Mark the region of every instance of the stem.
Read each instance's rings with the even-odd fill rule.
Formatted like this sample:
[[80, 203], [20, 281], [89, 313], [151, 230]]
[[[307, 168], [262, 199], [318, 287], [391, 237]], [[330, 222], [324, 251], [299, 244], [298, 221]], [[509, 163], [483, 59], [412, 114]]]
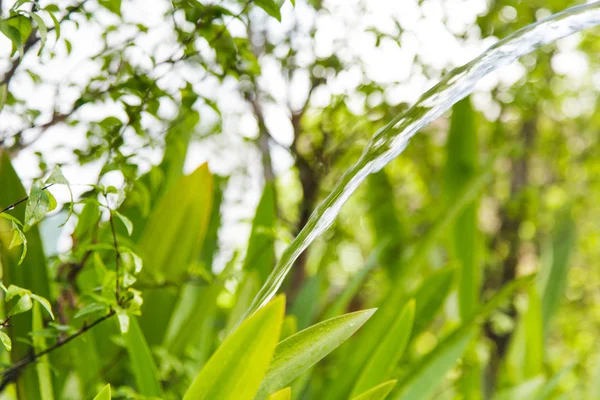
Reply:
[[119, 283], [120, 265], [120, 254], [118, 249], [118, 245], [116, 232], [114, 224], [113, 215], [113, 211], [109, 209], [110, 213], [109, 221], [110, 223], [111, 229], [116, 256], [116, 263], [115, 267], [116, 275], [116, 294], [115, 292], [117, 304], [120, 305], [120, 287]]

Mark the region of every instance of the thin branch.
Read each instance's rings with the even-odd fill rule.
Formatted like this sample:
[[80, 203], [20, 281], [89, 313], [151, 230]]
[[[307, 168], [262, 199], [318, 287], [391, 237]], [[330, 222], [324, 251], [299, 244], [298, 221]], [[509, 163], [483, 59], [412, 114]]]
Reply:
[[[8, 206], [1, 210], [0, 209], [0, 214], [13, 210], [15, 207], [25, 202], [29, 199], [29, 196], [26, 196], [20, 200]], [[49, 188], [55, 184], [51, 183], [41, 189], [44, 190], [45, 190]]]
[[30, 364], [35, 362], [44, 356], [65, 345], [75, 339], [102, 322], [117, 314], [113, 309], [109, 313], [104, 316], [97, 319], [90, 324], [85, 324], [76, 332], [63, 340], [58, 342], [54, 345], [47, 348], [37, 353], [33, 353], [23, 358], [12, 366], [0, 372], [0, 374], [3, 378], [0, 384], [0, 392], [4, 390], [9, 383], [13, 382], [17, 379], [24, 368]]

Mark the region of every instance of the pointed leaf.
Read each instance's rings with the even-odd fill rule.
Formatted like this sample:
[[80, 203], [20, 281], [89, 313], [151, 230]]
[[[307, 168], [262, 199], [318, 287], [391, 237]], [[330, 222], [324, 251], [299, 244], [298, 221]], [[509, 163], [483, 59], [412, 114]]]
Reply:
[[111, 389], [110, 384], [107, 384], [94, 398], [93, 400], [111, 400]]
[[208, 399], [231, 400], [249, 400], [253, 399], [267, 370], [274, 352], [279, 336], [284, 314], [285, 300], [284, 296], [278, 296], [271, 302], [244, 321], [221, 345], [198, 374], [184, 396], [184, 400], [199, 400]]
[[325, 321], [302, 331], [286, 339], [279, 344], [270, 367], [261, 385], [257, 398], [263, 398], [268, 394], [284, 387], [335, 349], [361, 327], [373, 314], [376, 310], [371, 309], [348, 314]]
[[378, 385], [352, 399], [353, 400], [384, 400], [395, 386], [397, 381], [395, 380], [389, 380]]

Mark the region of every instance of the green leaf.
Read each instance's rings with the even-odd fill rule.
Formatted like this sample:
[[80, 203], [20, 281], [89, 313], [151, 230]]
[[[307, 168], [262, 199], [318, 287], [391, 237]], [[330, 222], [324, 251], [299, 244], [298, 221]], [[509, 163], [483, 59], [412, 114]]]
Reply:
[[[28, 245], [28, 251], [25, 259], [26, 269], [17, 264], [22, 253], [15, 249], [9, 251], [8, 246], [12, 237], [12, 231], [9, 236], [0, 230], [0, 238], [3, 248], [0, 252], [0, 261], [2, 265], [3, 282], [8, 286], [14, 285], [44, 297], [50, 299], [50, 291], [48, 277], [48, 270], [38, 229], [34, 226], [26, 234]], [[31, 354], [31, 344], [26, 341], [16, 340], [16, 338], [27, 338], [32, 331], [32, 313], [21, 313], [12, 317], [11, 322], [14, 326], [8, 328], [7, 332], [11, 338], [13, 346], [10, 355], [10, 363], [15, 363]], [[13, 203], [27, 196], [19, 178], [11, 164], [10, 158], [6, 152], [0, 149], [0, 185], [3, 202]], [[36, 368], [25, 368], [16, 380], [16, 385], [19, 398], [29, 400], [40, 400], [39, 385], [40, 379]], [[25, 207], [17, 207], [8, 213], [20, 221], [24, 221]], [[0, 224], [6, 221], [0, 218]]]
[[51, 305], [49, 301], [43, 297], [35, 294], [31, 294], [31, 297], [39, 303], [46, 310], [53, 320], [54, 320], [54, 316], [53, 314]]
[[352, 400], [384, 400], [395, 386], [397, 382], [396, 380], [389, 380], [378, 385], [353, 398]]
[[106, 312], [108, 309], [107, 305], [102, 303], [90, 303], [85, 306], [74, 315], [74, 318], [80, 318], [87, 315], [93, 314], [99, 312]]
[[280, 330], [284, 315], [285, 299], [282, 295], [278, 297], [244, 321], [221, 345], [196, 377], [185, 395], [183, 400], [199, 400], [208, 399], [231, 400], [249, 400], [253, 399], [264, 377], [274, 352], [280, 334]]
[[121, 0], [99, 0], [99, 4], [116, 15], [121, 16]]
[[21, 56], [23, 53], [23, 46], [21, 38], [21, 32], [16, 28], [3, 21], [0, 21], [0, 32], [8, 38], [12, 43], [14, 48], [19, 49]]
[[413, 400], [426, 399], [441, 382], [448, 371], [461, 356], [464, 352], [482, 321], [501, 304], [513, 295], [516, 290], [526, 284], [531, 282], [533, 276], [525, 276], [506, 285], [496, 293], [481, 307], [477, 313], [466, 321], [444, 339], [428, 354], [422, 360], [412, 367], [399, 386], [399, 390], [393, 397], [397, 400]]
[[50, 192], [44, 189], [39, 181], [35, 181], [32, 185], [28, 201], [26, 206], [24, 226], [24, 231], [26, 232], [34, 225], [45, 217], [47, 213], [55, 209], [56, 207], [56, 201]]
[[[448, 205], [454, 204], [469, 180], [476, 176], [478, 167], [478, 148], [473, 109], [468, 97], [453, 105], [451, 124], [446, 146], [447, 160], [444, 170], [444, 179], [446, 199]], [[475, 312], [480, 301], [481, 281], [481, 262], [480, 251], [481, 243], [477, 220], [478, 201], [474, 200], [454, 220], [452, 233], [452, 253], [459, 265], [458, 298], [460, 315], [463, 320]]]
[[12, 343], [10, 337], [4, 332], [0, 331], [0, 340], [7, 351], [11, 351], [12, 347]]
[[29, 294], [24, 294], [26, 295], [21, 296], [19, 300], [15, 306], [9, 311], [8, 316], [11, 316], [26, 312], [30, 310], [32, 310], [31, 309], [33, 305], [31, 297]]
[[184, 276], [191, 261], [199, 253], [209, 220], [212, 202], [212, 194], [213, 180], [206, 163], [191, 174], [180, 178], [161, 199], [149, 217], [139, 244], [140, 254], [144, 260], [144, 272], [153, 274], [160, 278], [177, 281]]
[[112, 211], [114, 215], [118, 217], [126, 228], [129, 236], [131, 236], [133, 232], [133, 224], [131, 220], [122, 214], [117, 211]]
[[51, 173], [51, 174], [45, 182], [46, 185], [58, 184], [67, 186], [70, 195], [70, 199], [71, 205], [65, 221], [65, 224], [69, 219], [73, 213], [73, 207], [74, 199], [72, 189], [70, 183], [64, 176], [60, 167], [56, 165]]
[[123, 334], [131, 366], [135, 380], [138, 392], [143, 395], [148, 396], [162, 397], [162, 391], [155, 362], [149, 347], [146, 341], [135, 317], [130, 317], [128, 330]]
[[264, 283], [271, 272], [273, 268], [275, 259], [274, 246], [275, 239], [273, 234], [276, 218], [276, 209], [274, 188], [272, 182], [266, 182], [262, 196], [257, 207], [248, 244], [246, 257], [244, 261], [243, 269], [249, 271], [253, 269], [259, 271], [260, 287]]
[[435, 349], [422, 359], [419, 363], [412, 367], [408, 375], [399, 386], [399, 391], [393, 398], [397, 400], [414, 400], [427, 399], [431, 394], [442, 382], [445, 375], [461, 356], [469, 343], [474, 336], [475, 332], [475, 328], [470, 324], [455, 331], [435, 347]]
[[287, 387], [285, 388], [280, 390], [268, 396], [267, 400], [290, 400], [291, 398], [291, 387]]
[[558, 307], [563, 296], [567, 279], [570, 257], [575, 248], [576, 234], [576, 226], [569, 209], [564, 209], [557, 217], [557, 224], [553, 237], [551, 250], [551, 261], [543, 265], [542, 270], [539, 275], [539, 284], [545, 332], [547, 333], [549, 324]]
[[60, 37], [61, 33], [61, 28], [60, 23], [55, 16], [54, 13], [46, 9], [45, 11], [48, 13], [53, 21], [56, 34], [56, 39], [57, 41]]
[[283, 0], [253, 0], [253, 4], [261, 8], [271, 16], [275, 18], [279, 21], [281, 21], [281, 16], [280, 9], [283, 3]]
[[341, 316], [319, 323], [292, 336], [279, 343], [269, 369], [261, 385], [257, 398], [264, 398], [267, 394], [284, 387], [335, 349], [359, 329], [373, 314], [376, 310], [370, 309]]
[[352, 391], [351, 397], [359, 394], [379, 384], [390, 376], [404, 353], [410, 338], [414, 320], [415, 310], [415, 300], [410, 300], [403, 308], [398, 318], [372, 356], [362, 372]]
[[47, 36], [47, 28], [45, 23], [41, 17], [38, 14], [34, 13], [28, 13], [28, 14], [35, 22], [37, 26], [40, 38], [40, 48], [38, 52], [38, 56], [40, 54], [44, 47], [46, 42]]
[[107, 384], [94, 398], [93, 400], [111, 400], [111, 389], [110, 384]]
[[[196, 260], [201, 250], [211, 214], [213, 195], [213, 179], [205, 163], [190, 175], [182, 177], [174, 183], [158, 202], [150, 215], [141, 235], [137, 249], [144, 262], [144, 267], [140, 275], [151, 281], [162, 281], [181, 282], [187, 275], [190, 264]], [[163, 344], [177, 300], [177, 292], [162, 290], [145, 291], [141, 317], [139, 323], [150, 346]], [[206, 305], [198, 302], [187, 305], [202, 312]], [[187, 335], [193, 336], [196, 332], [188, 332]], [[186, 345], [182, 342], [177, 345]], [[202, 289], [196, 285], [196, 289]]]

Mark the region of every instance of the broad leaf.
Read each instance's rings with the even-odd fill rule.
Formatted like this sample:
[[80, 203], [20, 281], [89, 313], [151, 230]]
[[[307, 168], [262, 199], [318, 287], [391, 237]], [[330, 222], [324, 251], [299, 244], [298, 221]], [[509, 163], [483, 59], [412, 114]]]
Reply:
[[208, 399], [231, 400], [252, 400], [256, 394], [268, 368], [279, 337], [284, 314], [285, 300], [284, 296], [278, 296], [274, 300], [247, 319], [226, 339], [209, 360], [196, 377], [185, 395], [183, 400], [199, 400]]
[[291, 390], [290, 386], [280, 390], [268, 396], [267, 400], [290, 400], [291, 398]]

